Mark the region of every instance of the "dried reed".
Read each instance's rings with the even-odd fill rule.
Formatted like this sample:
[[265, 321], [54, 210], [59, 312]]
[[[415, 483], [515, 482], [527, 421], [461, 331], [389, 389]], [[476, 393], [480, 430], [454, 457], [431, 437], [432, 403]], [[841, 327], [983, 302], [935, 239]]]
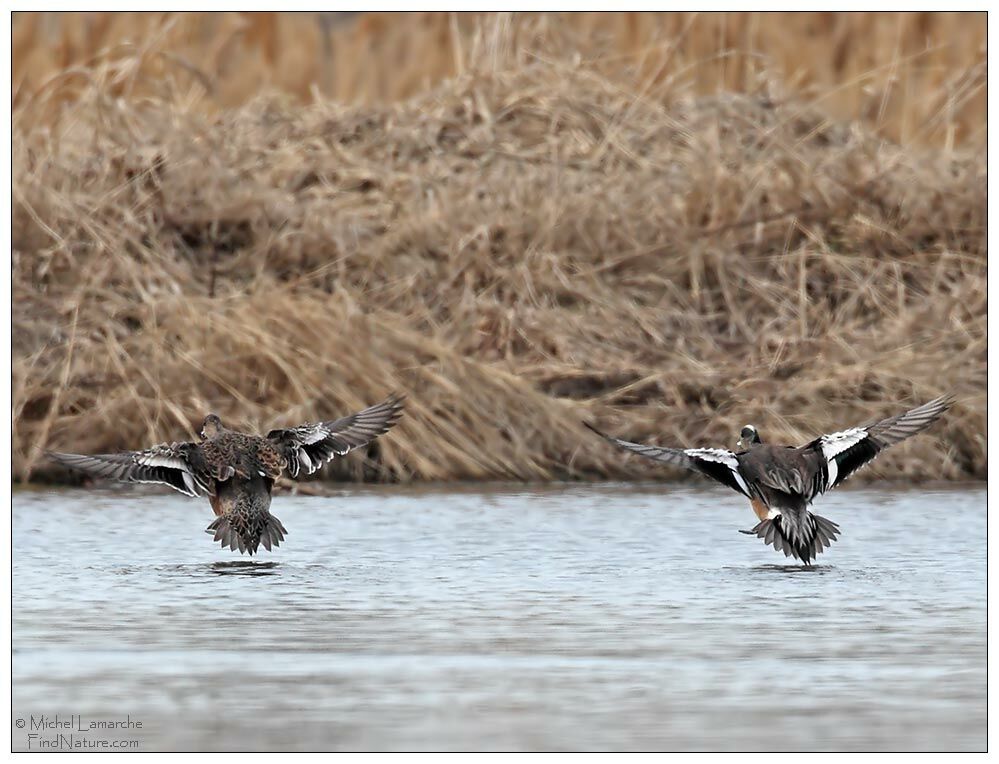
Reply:
[[[693, 94], [752, 93], [771, 77], [786, 83], [790, 91], [816, 99], [824, 111], [840, 119], [860, 121], [883, 136], [903, 143], [917, 142], [948, 148], [970, 142], [984, 145], [986, 106], [986, 13], [594, 13], [520, 14], [372, 13], [15, 13], [12, 31], [14, 103], [28, 106], [42, 93], [73, 101], [85, 83], [88, 68], [99, 63], [126, 65], [138, 55], [141, 77], [122, 77], [109, 84], [113, 92], [130, 98], [148, 95], [163, 76], [174, 76], [188, 98], [210, 113], [252, 100], [262, 87], [276, 89], [310, 104], [318, 94], [337, 101], [373, 104], [408, 99], [486, 60], [496, 69], [517, 56], [580, 57], [603, 74], [654, 97], [661, 91], [683, 87]], [[34, 115], [37, 122], [53, 119], [56, 112]]]
[[753, 420], [771, 439], [798, 442], [953, 390], [960, 403], [934, 431], [888, 452], [864, 476], [984, 478], [986, 467], [986, 171], [981, 151], [931, 151], [889, 143], [860, 125], [835, 122], [809, 102], [771, 92], [698, 98], [684, 84], [631, 89], [589, 64], [503, 53], [516, 47], [499, 37], [467, 54], [463, 74], [429, 93], [390, 106], [298, 105], [280, 97], [261, 98], [211, 117], [189, 105], [168, 78], [141, 100], [112, 96], [143, 63], [92, 66], [85, 86], [51, 124], [29, 118], [44, 102], [15, 110], [13, 156], [13, 469], [16, 479], [53, 477], [39, 450], [107, 451], [191, 436], [207, 410], [250, 430], [343, 414], [399, 389], [409, 393], [407, 417], [364, 458], [335, 461], [331, 477], [412, 480], [665, 476], [660, 468], [615, 453], [578, 425], [584, 417], [617, 434], [675, 444], [731, 444], [741, 424]]

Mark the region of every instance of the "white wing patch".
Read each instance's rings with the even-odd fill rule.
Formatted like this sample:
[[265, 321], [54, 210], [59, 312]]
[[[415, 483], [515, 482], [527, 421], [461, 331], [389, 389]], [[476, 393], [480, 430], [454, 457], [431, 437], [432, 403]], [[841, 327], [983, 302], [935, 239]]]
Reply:
[[180, 492], [193, 497], [199, 497], [201, 490], [209, 490], [194, 475], [189, 464], [182, 458], [161, 453], [137, 455], [133, 460], [140, 465], [150, 467], [161, 467], [179, 470], [184, 484], [182, 488], [171, 483], [157, 480], [144, 480], [136, 478], [132, 478], [135, 482], [144, 483], [164, 484]]
[[145, 455], [137, 456], [135, 460], [138, 464], [145, 466], [162, 467], [180, 469], [186, 471], [189, 469], [187, 463], [182, 459], [178, 457], [173, 457], [161, 454], [151, 454]]
[[735, 455], [730, 451], [724, 449], [710, 448], [699, 448], [697, 449], [687, 449], [683, 452], [690, 457], [712, 462], [719, 463], [729, 468], [738, 484], [748, 497], [750, 494], [749, 489], [739, 470], [739, 464]]
[[823, 436], [820, 440], [822, 453], [827, 461], [827, 473], [826, 490], [835, 483], [838, 476], [838, 463], [835, 457], [854, 446], [869, 436], [866, 428], [853, 428], [847, 430]]
[[855, 445], [867, 437], [869, 432], [864, 428], [854, 428], [847, 430], [823, 436], [820, 440], [823, 455], [828, 459], [832, 458]]
[[712, 448], [697, 448], [695, 449], [685, 449], [683, 452], [690, 456], [710, 461], [721, 463], [733, 468], [738, 465], [734, 454], [730, 451], [724, 449]]
[[[302, 466], [305, 470], [307, 474], [312, 474], [315, 470], [312, 462], [307, 452], [304, 448], [298, 448], [298, 458]], [[315, 441], [309, 441], [314, 443]]]
[[331, 433], [324, 427], [316, 426], [308, 435], [302, 438], [302, 443], [308, 445], [314, 444], [323, 440]]
[[295, 471], [291, 477], [297, 477], [299, 470], [304, 470], [305, 474], [311, 475], [321, 468], [323, 464], [331, 460], [333, 456], [347, 454], [349, 450], [334, 449], [329, 459], [324, 460], [321, 456], [312, 457], [304, 447], [322, 442], [333, 434], [328, 428], [321, 424], [312, 424], [303, 426], [292, 431], [298, 436], [297, 458], [300, 466]]

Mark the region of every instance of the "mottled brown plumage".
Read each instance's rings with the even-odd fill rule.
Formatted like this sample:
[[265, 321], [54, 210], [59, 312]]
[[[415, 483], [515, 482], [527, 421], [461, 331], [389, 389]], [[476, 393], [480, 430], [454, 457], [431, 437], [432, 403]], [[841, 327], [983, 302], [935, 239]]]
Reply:
[[404, 397], [394, 394], [385, 401], [355, 414], [328, 422], [308, 423], [295, 428], [271, 431], [266, 437], [238, 432], [225, 427], [218, 416], [210, 413], [203, 422], [200, 442], [161, 444], [141, 451], [96, 455], [49, 453], [50, 458], [68, 467], [100, 477], [129, 482], [161, 483], [193, 497], [207, 495], [216, 519], [207, 529], [222, 546], [243, 553], [255, 554], [261, 542], [268, 551], [285, 539], [286, 529], [269, 511], [274, 481], [285, 471], [295, 479], [303, 469], [310, 475], [330, 461], [370, 442], [396, 424], [402, 414]]
[[220, 426], [212, 436], [203, 440], [199, 445], [206, 461], [215, 471], [217, 479], [226, 480], [232, 473], [245, 480], [258, 475], [265, 476], [273, 480], [278, 478], [287, 465], [287, 460], [275, 444], [266, 438], [230, 430]]

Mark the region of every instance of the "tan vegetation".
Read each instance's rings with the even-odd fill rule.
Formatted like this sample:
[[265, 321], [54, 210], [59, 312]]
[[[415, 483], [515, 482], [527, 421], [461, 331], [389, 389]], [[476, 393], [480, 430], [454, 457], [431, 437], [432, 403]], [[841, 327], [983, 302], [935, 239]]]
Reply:
[[960, 402], [934, 430], [886, 453], [864, 477], [986, 477], [986, 172], [982, 146], [933, 150], [887, 142], [871, 127], [834, 121], [818, 104], [769, 86], [744, 95], [698, 96], [680, 79], [630, 85], [583, 60], [527, 55], [501, 33], [464, 60], [464, 73], [427, 93], [390, 105], [298, 104], [288, 97], [266, 97], [214, 114], [185, 99], [175, 79], [164, 78], [137, 99], [112, 96], [144, 63], [93, 67], [74, 99], [55, 110], [56, 88], [15, 109], [13, 155], [13, 471], [18, 480], [49, 475], [40, 448], [100, 452], [189, 437], [207, 410], [249, 430], [340, 415], [401, 389], [409, 394], [407, 417], [380, 444], [376, 459], [338, 462], [333, 475], [430, 479], [675, 476], [639, 459], [623, 457], [579, 425], [584, 417], [615, 433], [669, 444], [732, 445], [740, 426], [752, 420], [770, 440], [796, 442], [953, 391]]
[[[269, 87], [309, 104], [318, 96], [342, 102], [376, 104], [408, 99], [476, 66], [486, 58], [507, 57], [522, 50], [548, 58], [578, 57], [590, 67], [654, 97], [680, 89], [698, 96], [728, 92], [754, 93], [772, 77], [800, 96], [814, 99], [826, 113], [844, 120], [858, 120], [894, 141], [949, 147], [969, 143], [984, 145], [986, 106], [986, 13], [593, 13], [528, 14], [364, 13], [15, 13], [13, 25], [14, 104], [25, 105], [43, 96], [48, 106], [75, 99], [88, 84], [92, 66], [107, 63], [116, 73], [107, 84], [110, 91], [130, 98], [160, 93], [161, 79], [171, 78], [187, 100], [208, 113], [241, 105]], [[52, 119], [52, 111], [35, 118]]]

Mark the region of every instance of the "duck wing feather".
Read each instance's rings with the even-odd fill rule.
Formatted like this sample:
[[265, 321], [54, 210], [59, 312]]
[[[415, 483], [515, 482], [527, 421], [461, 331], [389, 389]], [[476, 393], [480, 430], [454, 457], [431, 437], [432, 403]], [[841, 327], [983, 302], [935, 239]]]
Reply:
[[939, 419], [954, 403], [952, 396], [942, 396], [922, 405], [892, 417], [834, 433], [824, 435], [797, 449], [813, 461], [815, 478], [812, 495], [827, 491], [839, 485], [857, 470], [874, 459], [885, 449], [926, 429]]
[[584, 421], [586, 427], [618, 447], [659, 462], [697, 472], [725, 485], [751, 499], [751, 492], [741, 472], [738, 456], [734, 453], [725, 449], [715, 448], [702, 448], [680, 449], [641, 444], [621, 439], [606, 434]]
[[199, 445], [195, 443], [183, 442], [156, 445], [144, 450], [106, 454], [86, 455], [70, 453], [46, 452], [49, 458], [62, 465], [97, 477], [133, 483], [160, 483], [192, 497], [213, 493], [213, 479], [206, 467]]
[[287, 469], [290, 477], [298, 477], [301, 471], [310, 475], [337, 456], [342, 456], [354, 449], [365, 445], [386, 432], [398, 422], [402, 415], [404, 395], [393, 394], [384, 401], [351, 415], [335, 420], [304, 424], [292, 428], [271, 430], [266, 436], [283, 455], [287, 463]]

